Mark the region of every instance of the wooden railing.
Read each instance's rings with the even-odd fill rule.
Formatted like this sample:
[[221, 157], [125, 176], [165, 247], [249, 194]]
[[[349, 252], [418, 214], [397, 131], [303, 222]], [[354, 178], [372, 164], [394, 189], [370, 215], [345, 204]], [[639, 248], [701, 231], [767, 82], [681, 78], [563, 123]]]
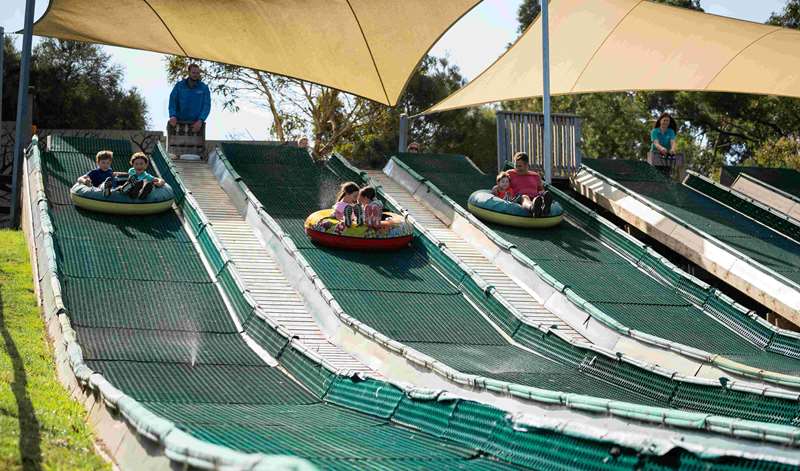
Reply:
[[[540, 170], [544, 168], [543, 153], [543, 136], [544, 122], [542, 113], [498, 111], [496, 115], [497, 127], [497, 156], [498, 170], [502, 169], [506, 162], [510, 162], [515, 153], [521, 151], [527, 153], [533, 167]], [[581, 120], [577, 115], [565, 114], [552, 114], [553, 141], [552, 139], [553, 155], [552, 176], [558, 178], [567, 178], [576, 173], [581, 163], [580, 141], [581, 137]]]

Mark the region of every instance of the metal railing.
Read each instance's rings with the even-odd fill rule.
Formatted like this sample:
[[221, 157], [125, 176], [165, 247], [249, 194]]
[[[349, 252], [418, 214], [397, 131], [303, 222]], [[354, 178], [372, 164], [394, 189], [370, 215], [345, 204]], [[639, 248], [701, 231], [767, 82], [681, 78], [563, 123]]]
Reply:
[[[506, 162], [510, 162], [515, 153], [521, 151], [527, 153], [533, 167], [540, 170], [544, 169], [543, 150], [544, 119], [542, 113], [498, 111], [496, 115], [497, 129], [497, 158], [498, 170], [502, 169]], [[569, 177], [576, 173], [581, 164], [582, 155], [580, 150], [581, 130], [581, 118], [576, 115], [568, 114], [552, 114], [552, 120], [553, 138], [552, 142], [553, 154], [552, 177]]]

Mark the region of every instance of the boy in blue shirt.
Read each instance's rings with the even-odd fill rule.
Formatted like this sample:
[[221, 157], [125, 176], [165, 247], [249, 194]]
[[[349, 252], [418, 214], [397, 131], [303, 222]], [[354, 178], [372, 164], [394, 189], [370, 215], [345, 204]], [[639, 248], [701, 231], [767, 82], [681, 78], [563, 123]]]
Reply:
[[111, 165], [113, 158], [113, 153], [108, 150], [101, 150], [96, 155], [96, 161], [97, 167], [93, 170], [78, 178], [77, 181], [84, 185], [94, 187], [101, 187], [105, 196], [108, 196], [114, 186], [114, 173]]
[[155, 177], [147, 171], [149, 164], [149, 158], [142, 152], [138, 152], [133, 154], [130, 160], [131, 167], [127, 173], [123, 172], [115, 172], [115, 176], [127, 176], [128, 179], [117, 191], [125, 191], [128, 196], [132, 198], [144, 199], [152, 191], [153, 187], [162, 187], [165, 183], [163, 179]]

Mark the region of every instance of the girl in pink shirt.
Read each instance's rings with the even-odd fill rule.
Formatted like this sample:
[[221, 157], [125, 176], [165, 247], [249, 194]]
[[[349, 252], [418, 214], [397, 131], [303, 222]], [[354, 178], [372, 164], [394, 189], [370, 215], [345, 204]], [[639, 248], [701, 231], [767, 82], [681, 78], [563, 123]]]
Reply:
[[[360, 189], [356, 183], [352, 182], [346, 182], [341, 185], [337, 196], [337, 200], [333, 207], [334, 213], [334, 217], [340, 221], [340, 225], [344, 227], [348, 227], [352, 225], [361, 225], [363, 222], [363, 215], [361, 207], [357, 202]], [[355, 221], [352, 220], [355, 216]]]

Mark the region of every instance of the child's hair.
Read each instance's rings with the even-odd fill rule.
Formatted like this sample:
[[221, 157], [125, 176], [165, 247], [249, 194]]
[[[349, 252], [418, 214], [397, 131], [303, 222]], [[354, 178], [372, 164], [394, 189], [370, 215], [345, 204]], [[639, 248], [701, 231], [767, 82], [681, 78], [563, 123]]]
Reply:
[[98, 163], [102, 160], [112, 160], [113, 158], [113, 152], [109, 150], [100, 150], [96, 155], [96, 163]]
[[523, 161], [527, 164], [529, 164], [529, 160], [528, 155], [524, 152], [518, 152], [514, 154], [513, 160], [515, 163], [522, 160]]
[[355, 192], [359, 192], [359, 187], [356, 183], [352, 182], [346, 182], [341, 185], [336, 199], [337, 202], [341, 201], [345, 195]]
[[498, 183], [499, 185], [500, 180], [504, 178], [510, 178], [507, 172], [505, 171], [503, 171], [499, 173], [496, 178], [496, 183]]
[[132, 166], [135, 161], [139, 159], [140, 159], [144, 160], [146, 164], [149, 164], [149, 159], [145, 153], [141, 152], [135, 152], [131, 157], [129, 162], [131, 166]]
[[376, 191], [374, 187], [370, 186], [366, 186], [360, 190], [359, 195], [360, 197], [364, 197], [370, 200], [371, 202], [376, 196]]

